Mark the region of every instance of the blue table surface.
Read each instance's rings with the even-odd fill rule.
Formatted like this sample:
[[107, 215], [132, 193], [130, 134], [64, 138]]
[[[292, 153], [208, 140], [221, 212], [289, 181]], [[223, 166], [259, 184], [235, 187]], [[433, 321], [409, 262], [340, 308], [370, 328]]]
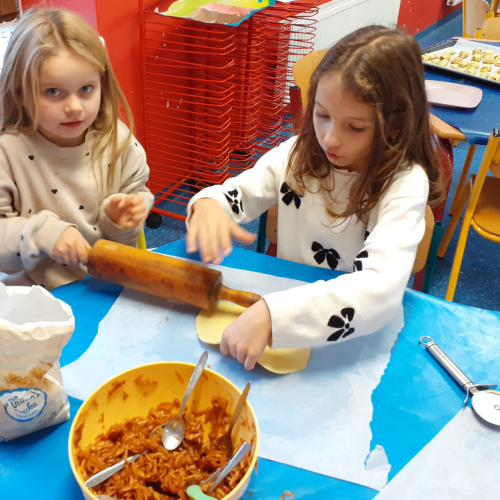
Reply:
[[[466, 77], [462, 78], [459, 73], [447, 72], [443, 69], [437, 68], [433, 68], [432, 65], [425, 65], [425, 76], [426, 80], [434, 80], [452, 83], [462, 84], [481, 88], [483, 95], [480, 104], [475, 108], [471, 110], [433, 106], [431, 112], [439, 118], [447, 123], [460, 130], [466, 137], [469, 144], [477, 144], [486, 145], [493, 128], [500, 128], [500, 84], [490, 83], [481, 83]], [[487, 45], [500, 46], [500, 43], [492, 42]]]
[[[405, 325], [396, 342], [387, 369], [372, 396], [374, 410], [371, 428], [373, 436], [371, 450], [378, 444], [384, 447], [391, 465], [390, 479], [402, 469], [460, 410], [464, 394], [428, 353], [418, 347], [418, 340], [421, 335], [431, 335], [458, 364], [474, 355], [479, 339], [484, 345], [500, 334], [500, 314], [449, 303], [408, 289], [404, 297]], [[17, 498], [21, 488], [35, 487], [37, 500], [83, 499], [70, 468], [67, 453], [67, 442], [72, 419], [82, 402], [70, 397], [72, 417], [70, 421], [0, 445], [0, 499]], [[297, 499], [351, 499], [368, 500], [374, 498], [378, 492], [362, 486], [259, 458], [258, 476], [254, 473], [244, 499], [278, 499], [285, 490], [294, 492]], [[93, 279], [87, 278], [53, 291], [54, 295], [71, 305], [76, 319], [76, 329], [61, 358], [62, 367], [79, 358], [92, 342], [97, 332], [99, 323], [105, 316], [121, 292], [122, 287]], [[290, 262], [236, 248], [224, 262], [225, 266], [311, 282], [336, 278], [340, 273]], [[500, 380], [500, 362], [492, 366], [479, 363], [469, 375], [478, 382]], [[185, 242], [181, 240], [159, 248], [157, 252], [180, 257], [189, 257], [185, 251]], [[324, 443], [334, 447], [336, 443]]]

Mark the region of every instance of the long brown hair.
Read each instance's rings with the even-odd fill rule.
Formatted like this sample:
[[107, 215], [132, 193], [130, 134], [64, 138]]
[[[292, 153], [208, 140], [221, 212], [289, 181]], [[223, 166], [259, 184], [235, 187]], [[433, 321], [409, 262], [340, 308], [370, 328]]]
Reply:
[[42, 65], [47, 59], [63, 49], [84, 59], [100, 72], [101, 78], [101, 100], [98, 115], [90, 129], [97, 134], [91, 153], [94, 161], [102, 160], [105, 151], [110, 148], [112, 153], [107, 161], [111, 166], [107, 171], [107, 186], [112, 185], [114, 166], [119, 156], [126, 147], [128, 140], [121, 145], [118, 144], [118, 122], [121, 104], [127, 117], [130, 130], [133, 130], [133, 118], [125, 97], [116, 79], [106, 50], [96, 32], [83, 18], [69, 10], [32, 8], [22, 15], [9, 41], [0, 78], [0, 128], [8, 131], [35, 131], [39, 116], [39, 77]]
[[311, 76], [307, 105], [301, 130], [291, 152], [287, 173], [301, 183], [307, 175], [322, 179], [332, 177], [333, 167], [317, 140], [313, 124], [314, 102], [319, 80], [325, 75], [339, 72], [343, 86], [373, 108], [375, 119], [375, 132], [371, 148], [370, 163], [366, 173], [359, 175], [351, 188], [348, 205], [345, 211], [339, 214], [327, 208], [327, 213], [334, 218], [343, 218], [355, 215], [365, 222], [368, 213], [378, 202], [390, 185], [396, 173], [418, 163], [426, 171], [430, 184], [429, 205], [438, 205], [444, 198], [442, 171], [436, 151], [437, 145], [430, 128], [428, 106], [424, 82], [423, 68], [419, 46], [413, 37], [399, 29], [391, 29], [380, 26], [370, 26], [358, 30], [343, 38], [328, 51]]

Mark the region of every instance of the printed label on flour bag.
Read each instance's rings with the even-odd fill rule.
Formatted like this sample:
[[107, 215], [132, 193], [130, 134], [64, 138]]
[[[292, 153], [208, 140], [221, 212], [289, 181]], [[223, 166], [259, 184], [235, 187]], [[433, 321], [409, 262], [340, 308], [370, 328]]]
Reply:
[[63, 386], [59, 361], [62, 349], [70, 338], [74, 329], [74, 318], [70, 307], [57, 299], [41, 287], [6, 287], [0, 282], [0, 444], [4, 442], [65, 421], [69, 420], [69, 402]]
[[43, 412], [47, 402], [47, 394], [39, 389], [16, 389], [16, 390], [0, 392], [0, 401], [4, 406], [5, 411], [11, 418], [20, 422], [24, 422], [32, 420]]

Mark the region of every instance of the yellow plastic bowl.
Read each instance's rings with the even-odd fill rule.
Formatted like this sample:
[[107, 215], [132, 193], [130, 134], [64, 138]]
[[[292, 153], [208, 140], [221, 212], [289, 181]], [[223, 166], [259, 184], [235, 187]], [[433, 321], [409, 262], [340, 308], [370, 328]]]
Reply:
[[[125, 372], [111, 379], [94, 392], [81, 406], [73, 422], [69, 437], [69, 457], [72, 470], [85, 498], [89, 500], [97, 500], [96, 496], [87, 488], [76, 466], [74, 440], [75, 430], [83, 419], [85, 422], [79, 446], [83, 448], [95, 441], [96, 437], [107, 430], [112, 425], [134, 417], [142, 416], [146, 417], [150, 409], [164, 402], [171, 402], [176, 398], [181, 400], [194, 368], [193, 364], [173, 362], [163, 362], [140, 366]], [[240, 390], [226, 378], [208, 369], [205, 369], [187, 404], [188, 412], [203, 410], [210, 407], [212, 398], [218, 395], [228, 399], [228, 411], [232, 413], [241, 394]], [[248, 400], [232, 433], [235, 447], [246, 441], [252, 444], [252, 457], [250, 467], [241, 481], [223, 500], [238, 500], [247, 489], [253, 469], [256, 463], [260, 437], [256, 415]], [[142, 387], [133, 382], [139, 375], [143, 376], [142, 380], [151, 379], [159, 383]], [[112, 395], [108, 396], [114, 382], [126, 381]]]

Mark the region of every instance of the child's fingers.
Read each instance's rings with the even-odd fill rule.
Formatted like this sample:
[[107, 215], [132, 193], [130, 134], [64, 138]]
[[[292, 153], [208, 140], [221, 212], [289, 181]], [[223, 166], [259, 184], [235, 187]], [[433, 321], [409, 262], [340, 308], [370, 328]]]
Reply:
[[255, 356], [250, 354], [247, 354], [244, 364], [245, 369], [250, 370], [252, 370], [255, 366], [256, 362], [258, 361], [258, 357]]
[[145, 204], [143, 203], [142, 203], [135, 205], [131, 205], [128, 211], [128, 212], [130, 215], [134, 215], [142, 213], [147, 213], [147, 208]]
[[209, 229], [199, 233], [198, 238], [198, 242], [200, 254], [204, 262], [211, 262], [219, 257], [219, 244], [217, 231], [214, 231]]
[[77, 242], [73, 242], [66, 252], [66, 258], [64, 263], [67, 265], [75, 265], [79, 264], [79, 260], [77, 252], [76, 243]]
[[129, 201], [131, 205], [139, 205], [142, 203], [144, 203], [144, 199], [141, 195], [137, 194], [133, 194], [128, 196]]
[[134, 213], [128, 215], [133, 222], [139, 223], [146, 219], [148, 214], [148, 210], [145, 206], [144, 208]]
[[120, 201], [117, 207], [117, 209], [123, 211], [123, 212], [128, 209], [129, 203], [128, 199], [125, 197], [123, 197]]
[[186, 249], [187, 253], [193, 253], [197, 251], [198, 250], [197, 243], [197, 232], [194, 228], [190, 228], [187, 233], [186, 238]]
[[238, 351], [237, 346], [230, 342], [229, 343], [229, 349], [230, 353], [233, 358], [238, 359]]
[[240, 241], [246, 243], [251, 243], [256, 239], [257, 235], [245, 230], [237, 224], [233, 223], [231, 226], [231, 232], [234, 237]]
[[223, 334], [220, 345], [220, 351], [223, 355], [227, 355], [226, 356], [230, 354], [229, 350], [229, 346], [226, 338]]
[[221, 249], [224, 256], [227, 257], [232, 251], [231, 233], [230, 230], [225, 229], [220, 231], [220, 236], [219, 234], [220, 239]]
[[123, 195], [116, 195], [110, 200], [109, 205], [110, 207], [114, 209], [117, 209], [120, 204], [123, 200]]
[[237, 350], [236, 353], [236, 359], [237, 359], [239, 363], [243, 364], [245, 363], [248, 356], [249, 355], [245, 352], [240, 350]]
[[86, 242], [86, 240], [82, 238], [77, 244], [76, 253], [77, 251], [78, 259], [78, 263], [80, 263], [86, 266], [87, 265], [88, 255], [86, 249], [91, 246]]

